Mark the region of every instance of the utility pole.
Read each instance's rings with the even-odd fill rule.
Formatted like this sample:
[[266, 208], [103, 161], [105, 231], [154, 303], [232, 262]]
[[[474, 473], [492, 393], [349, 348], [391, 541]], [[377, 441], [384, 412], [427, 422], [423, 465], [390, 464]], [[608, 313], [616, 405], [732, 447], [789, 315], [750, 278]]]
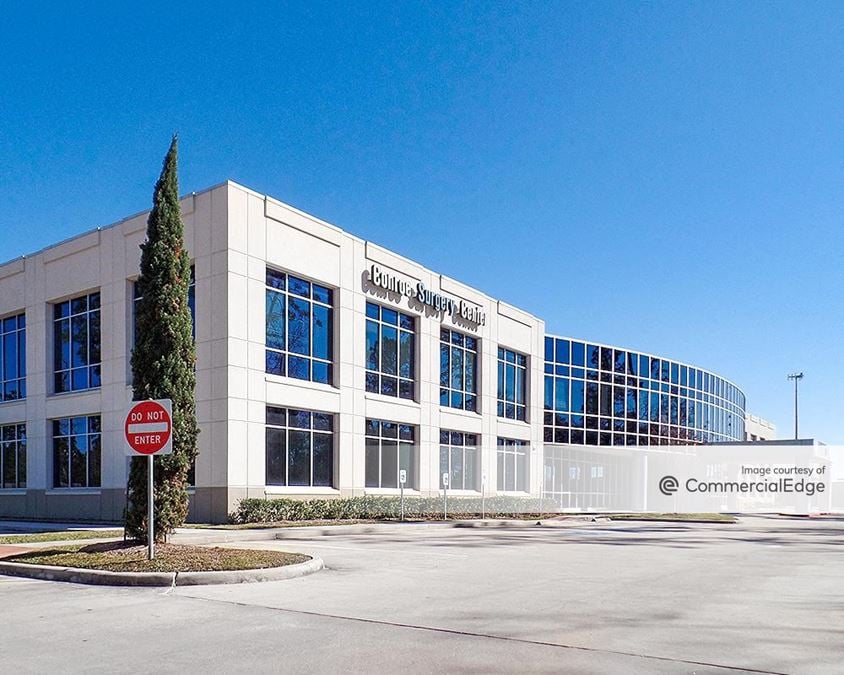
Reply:
[[787, 378], [794, 381], [794, 439], [798, 440], [798, 383], [804, 376], [802, 371], [789, 374]]

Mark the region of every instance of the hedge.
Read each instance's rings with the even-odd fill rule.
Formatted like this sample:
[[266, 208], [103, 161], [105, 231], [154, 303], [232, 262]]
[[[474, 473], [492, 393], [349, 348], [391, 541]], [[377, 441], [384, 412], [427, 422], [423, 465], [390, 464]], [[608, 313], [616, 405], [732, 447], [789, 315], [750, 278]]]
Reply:
[[[236, 524], [313, 520], [364, 520], [399, 519], [401, 512], [401, 502], [398, 496], [370, 496], [348, 498], [296, 500], [284, 498], [272, 499], [249, 498], [240, 500], [236, 509], [229, 517], [230, 522]], [[449, 497], [448, 502], [448, 517], [469, 518], [481, 516], [482, 511], [489, 517], [500, 517], [518, 514], [539, 514], [553, 512], [559, 507], [554, 501], [547, 499], [496, 496], [486, 498], [482, 505], [482, 498]], [[443, 499], [439, 497], [405, 497], [405, 517], [412, 519], [441, 519], [443, 515]]]

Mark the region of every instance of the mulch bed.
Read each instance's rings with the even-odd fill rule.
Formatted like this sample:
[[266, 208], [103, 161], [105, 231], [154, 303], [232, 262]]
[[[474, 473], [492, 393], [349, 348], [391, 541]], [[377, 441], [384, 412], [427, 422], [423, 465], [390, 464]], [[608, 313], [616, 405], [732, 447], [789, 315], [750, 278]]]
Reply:
[[310, 559], [305, 555], [278, 551], [241, 549], [157, 543], [155, 550], [155, 560], [147, 560], [147, 546], [131, 542], [110, 542], [87, 545], [74, 545], [30, 550], [3, 558], [5, 562], [23, 563], [125, 572], [172, 572], [223, 571], [270, 568], [300, 563]]

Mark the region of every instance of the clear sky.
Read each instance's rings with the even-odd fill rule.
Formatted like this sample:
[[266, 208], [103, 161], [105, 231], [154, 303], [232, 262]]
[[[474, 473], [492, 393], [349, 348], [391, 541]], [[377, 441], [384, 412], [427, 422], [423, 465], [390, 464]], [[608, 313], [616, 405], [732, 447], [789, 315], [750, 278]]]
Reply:
[[182, 192], [197, 191], [228, 178], [265, 192], [541, 316], [550, 331], [650, 351], [713, 369], [743, 387], [751, 411], [775, 421], [782, 436], [792, 431], [792, 392], [786, 373], [803, 369], [801, 431], [828, 442], [844, 443], [841, 405], [844, 178], [844, 3], [563, 3], [543, 2], [337, 3], [21, 3], [6, 0], [0, 23], [0, 261], [150, 207], [152, 187], [172, 131], [180, 134]]

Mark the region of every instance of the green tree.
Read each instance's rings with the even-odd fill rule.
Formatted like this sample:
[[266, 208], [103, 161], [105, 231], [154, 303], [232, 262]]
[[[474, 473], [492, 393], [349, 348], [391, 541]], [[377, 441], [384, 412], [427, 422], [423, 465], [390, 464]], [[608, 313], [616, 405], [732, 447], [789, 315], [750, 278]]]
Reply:
[[[133, 400], [168, 398], [172, 399], [173, 454], [154, 457], [155, 539], [160, 541], [185, 521], [188, 509], [187, 479], [189, 470], [196, 457], [198, 429], [195, 410], [195, 350], [188, 296], [190, 261], [184, 245], [184, 230], [180, 210], [177, 174], [177, 137], [174, 136], [163, 164], [163, 169], [154, 190], [153, 207], [147, 222], [146, 240], [141, 246], [140, 276], [138, 280], [140, 295], [135, 312], [136, 338], [131, 360], [133, 376]], [[133, 457], [131, 463], [125, 524], [127, 535], [139, 539], [147, 537], [147, 457]]]

